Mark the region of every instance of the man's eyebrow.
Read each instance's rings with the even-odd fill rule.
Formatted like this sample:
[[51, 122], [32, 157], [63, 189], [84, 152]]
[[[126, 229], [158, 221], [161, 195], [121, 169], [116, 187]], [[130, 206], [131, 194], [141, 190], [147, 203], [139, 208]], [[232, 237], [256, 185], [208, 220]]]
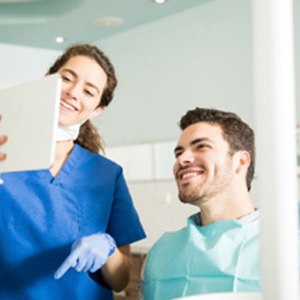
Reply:
[[190, 145], [194, 145], [198, 143], [204, 142], [207, 141], [205, 142], [210, 141], [212, 141], [208, 138], [198, 138], [190, 142]]
[[[196, 139], [191, 141], [190, 144], [192, 146], [199, 143], [207, 141], [212, 141], [208, 138], [198, 138]], [[174, 153], [184, 150], [183, 149], [185, 148], [182, 146], [177, 146], [176, 148], [175, 146]]]
[[[71, 69], [66, 68], [61, 70], [63, 72], [67, 72], [69, 73], [76, 78], [78, 78], [78, 75]], [[100, 92], [97, 86], [90, 82], [86, 82], [86, 86], [87, 85], [95, 89], [97, 89], [95, 90], [99, 93], [97, 94], [100, 94]]]

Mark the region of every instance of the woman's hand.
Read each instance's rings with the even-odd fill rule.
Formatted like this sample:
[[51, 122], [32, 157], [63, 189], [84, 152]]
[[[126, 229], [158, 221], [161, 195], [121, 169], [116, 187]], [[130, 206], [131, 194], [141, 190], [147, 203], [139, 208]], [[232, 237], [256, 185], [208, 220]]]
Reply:
[[[3, 135], [0, 135], [0, 146], [4, 144], [7, 140], [7, 136]], [[1, 152], [1, 147], [0, 149], [0, 161], [1, 161], [5, 160], [6, 156], [6, 154]]]
[[95, 272], [103, 266], [107, 261], [110, 256], [114, 253], [116, 248], [116, 244], [113, 238], [109, 234], [102, 232], [95, 234], [84, 237], [74, 242], [72, 245], [71, 253], [68, 256], [57, 270], [55, 274], [55, 279], [59, 279], [71, 268], [75, 268], [79, 272]]
[[[0, 135], [0, 146], [4, 144], [7, 140], [7, 136], [3, 135]], [[0, 161], [1, 161], [5, 160], [6, 156], [6, 154], [1, 152], [1, 148], [0, 150]], [[0, 122], [1, 120], [1, 114], [0, 116]]]

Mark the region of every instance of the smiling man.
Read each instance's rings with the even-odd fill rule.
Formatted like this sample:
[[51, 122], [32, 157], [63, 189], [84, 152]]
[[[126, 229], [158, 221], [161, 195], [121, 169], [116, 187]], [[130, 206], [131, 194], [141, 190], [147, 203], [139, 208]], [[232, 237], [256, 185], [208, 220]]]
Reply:
[[143, 300], [166, 300], [186, 296], [206, 293], [223, 292], [247, 292], [260, 290], [259, 261], [259, 212], [254, 209], [249, 193], [254, 173], [255, 159], [255, 146], [253, 130], [234, 113], [210, 109], [196, 108], [186, 113], [181, 119], [180, 124], [182, 132], [174, 152], [176, 159], [173, 170], [179, 193], [179, 199], [184, 203], [188, 203], [199, 207], [200, 212], [190, 217], [185, 228], [178, 231], [164, 234], [155, 244], [150, 251], [146, 262], [143, 283]]

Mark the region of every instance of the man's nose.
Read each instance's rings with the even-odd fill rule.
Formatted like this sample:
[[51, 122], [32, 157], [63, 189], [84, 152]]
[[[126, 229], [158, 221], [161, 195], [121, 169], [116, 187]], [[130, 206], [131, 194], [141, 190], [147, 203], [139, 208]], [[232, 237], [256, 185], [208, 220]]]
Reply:
[[194, 157], [193, 152], [189, 150], [186, 150], [180, 154], [177, 159], [177, 161], [179, 164], [179, 165], [183, 166], [188, 165], [194, 162]]

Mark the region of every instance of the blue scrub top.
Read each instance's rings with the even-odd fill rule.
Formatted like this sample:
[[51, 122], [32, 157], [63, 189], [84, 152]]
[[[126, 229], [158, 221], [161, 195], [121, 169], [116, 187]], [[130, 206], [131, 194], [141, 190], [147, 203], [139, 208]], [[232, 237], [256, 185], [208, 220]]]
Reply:
[[120, 166], [98, 154], [92, 153], [76, 144], [67, 160], [55, 178], [48, 170], [5, 173], [1, 175], [4, 183], [0, 188], [0, 299], [10, 300], [43, 299], [100, 299], [107, 300], [112, 299], [112, 292], [108, 287], [92, 279], [89, 273], [70, 270], [59, 280], [54, 279], [54, 273], [70, 252], [72, 242], [82, 237], [101, 231], [109, 233], [115, 240], [118, 246], [126, 245], [144, 238], [145, 234], [136, 211], [134, 207]]

